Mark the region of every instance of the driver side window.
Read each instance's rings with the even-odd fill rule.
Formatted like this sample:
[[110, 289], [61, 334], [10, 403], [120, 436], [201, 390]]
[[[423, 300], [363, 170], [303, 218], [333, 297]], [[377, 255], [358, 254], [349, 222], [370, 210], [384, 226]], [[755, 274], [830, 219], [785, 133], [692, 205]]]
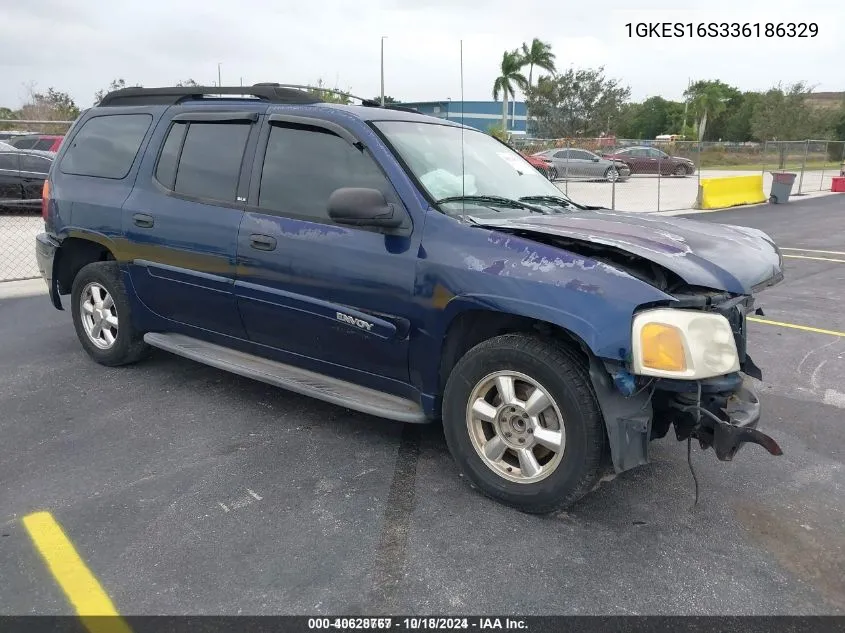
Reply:
[[282, 215], [328, 223], [328, 200], [332, 193], [339, 188], [350, 187], [378, 189], [389, 201], [395, 198], [391, 185], [371, 157], [332, 132], [316, 127], [272, 125], [261, 174], [258, 205], [262, 209], [277, 212]]

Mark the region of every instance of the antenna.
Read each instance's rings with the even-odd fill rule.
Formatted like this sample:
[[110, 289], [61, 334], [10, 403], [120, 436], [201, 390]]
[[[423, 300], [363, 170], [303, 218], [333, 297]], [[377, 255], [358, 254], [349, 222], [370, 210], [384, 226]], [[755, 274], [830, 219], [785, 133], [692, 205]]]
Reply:
[[[465, 189], [466, 179], [465, 168], [464, 145], [464, 95], [463, 50], [463, 43], [461, 38], [460, 43], [460, 84], [461, 106], [461, 178], [462, 196], [466, 195]], [[462, 201], [462, 221], [466, 224], [466, 219], [465, 206], [466, 202], [464, 198]]]

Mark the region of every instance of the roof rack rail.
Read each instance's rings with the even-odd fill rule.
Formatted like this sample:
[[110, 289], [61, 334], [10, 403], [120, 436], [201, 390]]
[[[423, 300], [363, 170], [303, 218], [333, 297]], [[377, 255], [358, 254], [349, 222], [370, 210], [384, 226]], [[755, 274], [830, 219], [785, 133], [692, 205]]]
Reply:
[[316, 92], [324, 92], [341, 96], [361, 101], [361, 105], [369, 107], [382, 107], [387, 109], [410, 112], [419, 114], [418, 110], [394, 104], [386, 104], [382, 106], [379, 101], [364, 98], [339, 90], [322, 87], [304, 85], [288, 84], [283, 84], [272, 82], [253, 84], [256, 86], [270, 86], [280, 88], [296, 89], [300, 90]]
[[165, 105], [173, 105], [187, 100], [200, 99], [207, 95], [215, 96], [219, 95], [250, 96], [272, 103], [303, 104], [319, 103], [320, 99], [305, 91], [273, 84], [258, 84], [254, 86], [226, 87], [192, 86], [180, 87], [145, 88], [135, 87], [121, 89], [107, 93], [97, 105], [102, 106]]

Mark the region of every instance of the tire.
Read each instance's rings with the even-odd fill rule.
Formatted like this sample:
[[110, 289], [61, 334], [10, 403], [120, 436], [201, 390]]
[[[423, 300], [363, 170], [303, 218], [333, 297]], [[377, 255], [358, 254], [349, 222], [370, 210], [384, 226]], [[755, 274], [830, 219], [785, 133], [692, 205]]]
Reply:
[[[552, 340], [526, 334], [507, 334], [484, 341], [465, 354], [451, 371], [444, 394], [442, 416], [447, 445], [461, 472], [487, 496], [527, 513], [545, 514], [568, 507], [594, 488], [599, 476], [605, 444], [605, 426], [585, 364], [574, 352]], [[500, 380], [499, 373], [514, 374], [534, 382], [548, 397], [550, 404], [538, 414], [502, 403], [500, 393], [491, 398], [489, 394], [478, 409], [496, 421], [482, 423], [474, 411], [479, 394], [484, 395], [486, 384]], [[559, 453], [545, 447], [550, 437], [554, 437], [555, 420], [562, 429]], [[532, 392], [526, 390], [528, 384], [517, 377], [514, 403], [525, 397], [530, 401]], [[527, 449], [535, 456], [534, 461], [541, 469], [532, 479], [529, 460], [523, 461], [519, 453]], [[481, 456], [489, 450], [495, 457], [502, 443], [509, 443], [498, 461]], [[530, 431], [521, 431], [519, 421], [527, 417]], [[543, 445], [537, 438], [541, 437], [536, 421], [542, 421]], [[484, 438], [479, 435], [479, 428], [485, 431]]]
[[604, 179], [608, 182], [614, 182], [619, 180], [619, 170], [615, 167], [608, 167], [604, 174]]
[[[77, 335], [84, 349], [95, 362], [107, 366], [117, 366], [138, 362], [150, 349], [143, 341], [143, 333], [136, 330], [132, 324], [130, 307], [118, 264], [114, 261], [89, 263], [79, 271], [73, 282], [71, 293], [71, 311]], [[98, 322], [101, 328], [95, 328]]]
[[674, 169], [673, 174], [675, 176], [685, 177], [685, 176], [689, 175], [688, 169], [684, 166], [683, 165], [679, 165]]

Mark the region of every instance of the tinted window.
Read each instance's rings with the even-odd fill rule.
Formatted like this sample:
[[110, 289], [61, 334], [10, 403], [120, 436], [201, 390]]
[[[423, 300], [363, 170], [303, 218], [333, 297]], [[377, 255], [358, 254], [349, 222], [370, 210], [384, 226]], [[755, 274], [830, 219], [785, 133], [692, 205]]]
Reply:
[[40, 139], [36, 141], [32, 148], [32, 149], [49, 151], [52, 147], [54, 143], [54, 139]]
[[235, 201], [242, 160], [251, 125], [247, 123], [191, 123], [188, 128], [177, 170], [174, 190], [187, 195], [224, 201]]
[[13, 154], [6, 153], [4, 154], [0, 154], [0, 170], [9, 170], [18, 171], [18, 161], [17, 156]]
[[187, 128], [187, 124], [181, 123], [175, 123], [171, 128], [163, 146], [160, 154], [156, 171], [156, 179], [163, 185], [170, 189], [173, 189], [175, 180], [177, 163], [178, 157]]
[[661, 151], [656, 149], [650, 149], [648, 150], [650, 157], [657, 158], [663, 158], [667, 157], [667, 155]]
[[118, 179], [124, 178], [128, 173], [152, 120], [152, 116], [147, 114], [126, 114], [94, 117], [88, 120], [74, 137], [62, 160], [61, 169], [64, 173]]
[[27, 155], [21, 156], [21, 171], [40, 173], [48, 173], [51, 165], [51, 161], [43, 157]]
[[569, 152], [566, 150], [561, 150], [563, 151], [559, 151], [554, 154], [554, 157], [560, 159], [565, 159], [569, 156]]
[[12, 139], [11, 144], [20, 149], [30, 149], [34, 146], [38, 139], [34, 138], [23, 138], [25, 139], [13, 140]]
[[570, 158], [574, 159], [583, 160], [587, 160], [591, 159], [591, 155], [584, 151], [578, 150], [573, 150], [570, 155]]
[[271, 131], [263, 165], [259, 198], [259, 207], [277, 210], [291, 215], [328, 220], [327, 207], [328, 199], [336, 189], [346, 187], [376, 188], [388, 197], [393, 197], [391, 187], [384, 176], [370, 157], [334, 134], [314, 128], [299, 128], [274, 126]]

